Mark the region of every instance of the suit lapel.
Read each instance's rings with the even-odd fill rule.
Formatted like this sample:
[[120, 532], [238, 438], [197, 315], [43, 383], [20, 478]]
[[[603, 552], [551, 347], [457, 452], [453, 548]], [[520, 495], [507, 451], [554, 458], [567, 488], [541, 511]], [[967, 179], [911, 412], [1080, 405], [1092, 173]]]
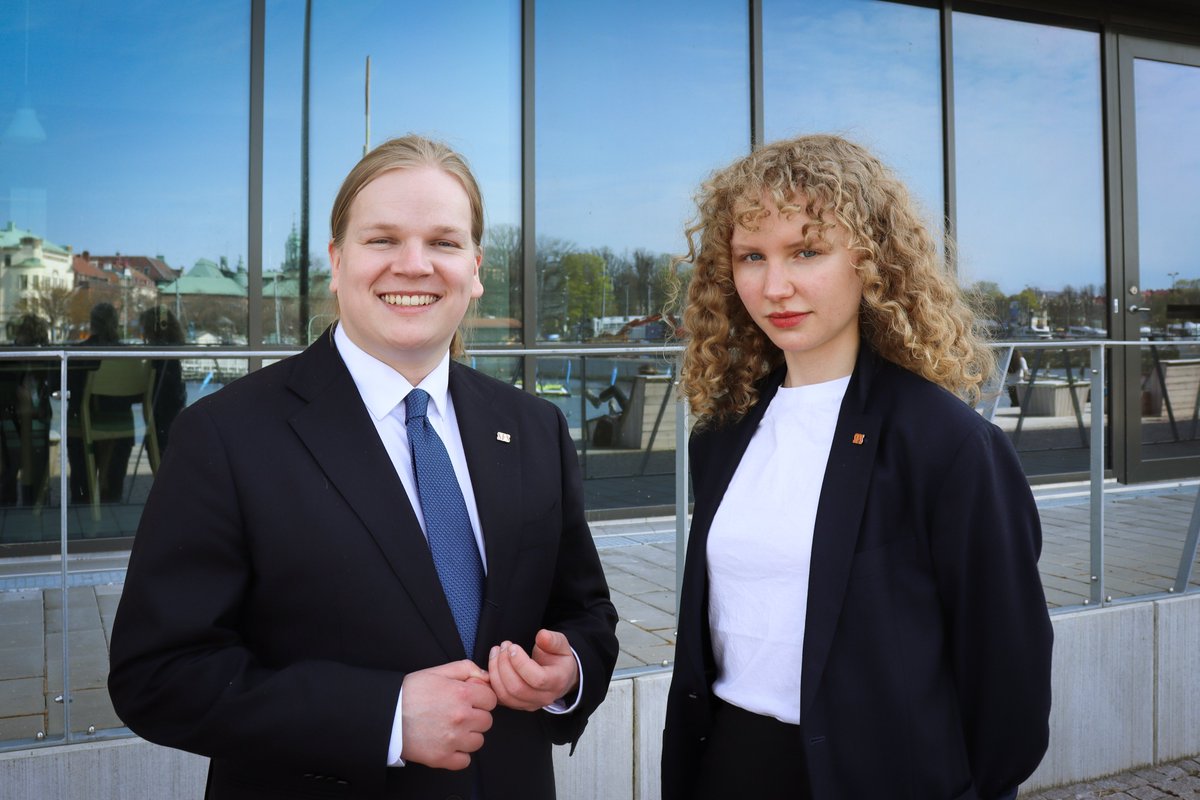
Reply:
[[[508, 582], [515, 571], [515, 561], [519, 546], [520, 531], [512, 529], [513, 510], [521, 495], [521, 447], [525, 446], [516, 418], [498, 406], [494, 388], [463, 365], [451, 362], [449, 387], [466, 458], [483, 535], [487, 564], [484, 602], [476, 642], [476, 655], [483, 658], [487, 648], [500, 642], [497, 633], [501, 611], [508, 595]], [[557, 458], [559, 454], [547, 452], [547, 457]]]
[[706, 539], [710, 525], [737, 468], [772, 399], [776, 393], [786, 373], [786, 369], [781, 367], [775, 370], [759, 383], [759, 399], [745, 416], [731, 424], [717, 429], [708, 434], [712, 439], [706, 450], [714, 456], [706, 460], [706, 475], [703, 487], [697, 487], [697, 501], [690, 530], [693, 538], [701, 540], [700, 545]]
[[805, 717], [820, 683], [844, 599], [871, 477], [882, 419], [879, 415], [864, 412], [871, 382], [878, 365], [877, 358], [867, 345], [863, 342], [855, 370], [842, 403], [819, 498], [814, 531], [803, 653], [801, 700], [801, 720]]
[[463, 648], [426, 541], [407, 496], [350, 375], [337, 352], [331, 336], [323, 336], [299, 356], [288, 387], [310, 402], [289, 421], [319, 466], [369, 532], [449, 659], [463, 658]]
[[[708, 615], [707, 540], [712, 522], [735, 472], [770, 403], [786, 373], [786, 369], [778, 368], [759, 383], [759, 399], [742, 419], [702, 435], [711, 437], [704, 448], [703, 481], [693, 485], [696, 501], [689, 533], [684, 581], [690, 612], [684, 616], [691, 621], [689, 638], [703, 645], [693, 650], [693, 656], [702, 660], [692, 665], [697, 674], [715, 672]], [[693, 465], [693, 478], [697, 475], [696, 465]]]

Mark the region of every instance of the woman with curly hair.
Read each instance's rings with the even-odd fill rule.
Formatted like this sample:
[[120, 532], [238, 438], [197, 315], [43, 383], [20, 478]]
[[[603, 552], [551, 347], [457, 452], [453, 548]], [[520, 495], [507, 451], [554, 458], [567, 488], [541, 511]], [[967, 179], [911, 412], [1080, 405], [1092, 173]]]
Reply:
[[956, 281], [903, 184], [866, 149], [838, 137], [822, 135], [771, 143], [712, 175], [698, 194], [698, 220], [687, 231], [692, 269], [683, 318], [688, 338], [681, 371], [683, 390], [697, 419], [689, 449], [695, 504], [682, 589], [675, 669], [668, 699], [662, 770], [664, 800], [734, 797], [939, 799], [1011, 797], [1037, 766], [1047, 746], [1052, 632], [1037, 567], [1041, 543], [1039, 515], [1015, 452], [1002, 432], [971, 409], [994, 365]]

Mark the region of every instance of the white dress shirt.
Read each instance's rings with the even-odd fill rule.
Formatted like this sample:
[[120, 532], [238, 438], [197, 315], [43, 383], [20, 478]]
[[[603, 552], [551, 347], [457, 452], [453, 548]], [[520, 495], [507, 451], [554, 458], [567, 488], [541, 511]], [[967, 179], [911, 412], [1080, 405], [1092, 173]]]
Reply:
[[[364, 351], [352, 342], [339, 324], [334, 332], [334, 340], [364, 402], [415, 512], [423, 533], [427, 533], [418, 493], [407, 433], [405, 399], [414, 386], [401, 374]], [[479, 516], [461, 437], [448, 387], [449, 357], [448, 351], [439, 364], [420, 382], [419, 387], [430, 395], [426, 417], [446, 448], [461, 490], [486, 576], [487, 562]]]
[[[446, 448], [461, 490], [486, 576], [487, 560], [477, 506], [448, 384], [449, 372], [449, 351], [440, 362], [415, 388], [402, 374], [359, 348], [338, 324], [333, 333], [334, 342], [361, 396], [403, 486], [423, 532], [427, 534], [416, 483], [407, 433], [405, 399], [411, 390], [419, 387], [430, 395], [427, 418]], [[387, 760], [388, 766], [402, 766], [402, 690], [397, 701]], [[563, 714], [574, 710], [582, 693], [582, 670], [576, 655], [579, 684], [575, 702], [569, 707], [560, 701], [544, 708], [550, 713]]]

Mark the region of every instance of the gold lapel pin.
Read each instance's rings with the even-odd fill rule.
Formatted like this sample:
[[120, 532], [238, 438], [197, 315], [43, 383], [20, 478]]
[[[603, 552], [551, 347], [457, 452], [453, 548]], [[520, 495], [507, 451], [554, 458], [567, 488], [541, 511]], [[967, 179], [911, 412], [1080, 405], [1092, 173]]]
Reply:
[[506, 443], [511, 443], [511, 435], [505, 432], [497, 431], [496, 436], [497, 440]]
[[865, 435], [861, 433], [855, 433], [852, 438], [852, 442], [856, 445], [860, 445], [864, 444], [865, 440]]

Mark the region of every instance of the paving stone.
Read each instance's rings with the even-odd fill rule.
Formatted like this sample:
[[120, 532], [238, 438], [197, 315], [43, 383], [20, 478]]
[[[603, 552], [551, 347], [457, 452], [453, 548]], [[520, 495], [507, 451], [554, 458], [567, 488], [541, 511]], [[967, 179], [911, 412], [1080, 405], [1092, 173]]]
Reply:
[[[12, 648], [21, 648], [37, 646], [41, 645], [45, 634], [44, 625], [38, 622], [23, 622], [15, 624], [0, 624], [0, 658], [5, 649]], [[5, 674], [0, 670], [0, 675]]]
[[619, 673], [620, 670], [648, 666], [648, 662], [624, 649], [618, 651], [618, 658], [614, 669]]
[[31, 744], [36, 742], [37, 732], [45, 732], [46, 722], [46, 717], [44, 713], [33, 715], [26, 715], [0, 718], [0, 743], [9, 744], [26, 741]]
[[605, 566], [606, 577], [611, 591], [619, 591], [627, 595], [635, 596], [641, 593], [656, 591], [662, 589], [659, 584], [649, 581], [642, 577], [630, 574], [618, 568]]
[[[107, 640], [102, 630], [85, 630], [70, 632], [68, 643], [70, 650], [70, 681], [73, 689], [100, 688], [106, 686], [109, 664]], [[63, 684], [62, 666], [62, 633], [46, 635], [46, 678], [49, 687], [61, 688]]]
[[1160, 800], [1163, 798], [1169, 798], [1170, 796], [1160, 789], [1150, 785], [1142, 785], [1144, 786], [1135, 787], [1129, 790], [1128, 794], [1138, 800]]
[[1181, 800], [1200, 800], [1200, 759], [1192, 758], [1177, 762], [1142, 768], [1096, 780], [1050, 789], [1035, 793], [1021, 793], [1020, 800], [1111, 800], [1161, 800], [1165, 798], [1175, 798]]
[[[648, 651], [666, 644], [674, 645], [674, 630], [667, 631], [665, 636], [662, 632], [646, 630], [625, 620], [619, 620], [616, 633], [620, 648], [636, 653], [644, 649]], [[649, 663], [650, 659], [646, 657], [644, 660]]]
[[0, 626], [23, 624], [44, 624], [42, 592], [35, 590], [28, 591], [0, 592]]
[[44, 687], [43, 678], [37, 677], [0, 680], [0, 717], [14, 717], [42, 713], [45, 709], [43, 697]]
[[0, 649], [0, 677], [5, 679], [28, 678], [35, 677], [41, 679], [45, 673], [44, 646], [40, 642], [34, 645]]
[[[123, 727], [123, 723], [117, 717], [106, 689], [86, 689], [73, 691], [71, 695], [71, 726], [74, 732], [86, 732], [89, 726], [93, 726], [99, 731]], [[49, 720], [49, 735], [60, 735], [63, 731], [63, 703], [53, 701], [60, 693], [46, 695]]]

